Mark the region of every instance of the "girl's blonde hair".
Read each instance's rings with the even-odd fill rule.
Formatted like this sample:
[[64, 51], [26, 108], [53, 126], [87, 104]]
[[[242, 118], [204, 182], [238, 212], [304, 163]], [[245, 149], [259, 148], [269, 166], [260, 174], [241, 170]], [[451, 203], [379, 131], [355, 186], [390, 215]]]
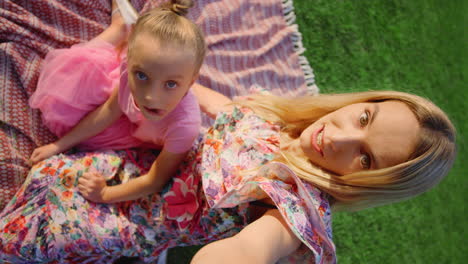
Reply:
[[203, 34], [199, 27], [191, 21], [185, 17], [189, 8], [193, 7], [193, 1], [189, 0], [173, 0], [162, 4], [158, 7], [151, 10], [141, 15], [136, 22], [128, 39], [128, 57], [130, 58], [132, 55], [135, 40], [141, 33], [148, 33], [152, 36], [165, 43], [175, 43], [180, 45], [183, 47], [193, 49], [195, 57], [195, 70], [194, 74], [197, 74], [204, 60], [206, 48]]
[[354, 211], [403, 200], [421, 194], [437, 184], [447, 174], [453, 163], [456, 155], [455, 134], [455, 128], [442, 110], [424, 98], [415, 95], [394, 91], [375, 91], [369, 92], [329, 95], [309, 96], [298, 98], [287, 98], [268, 95], [257, 95], [249, 97], [249, 100], [239, 101], [235, 103], [249, 107], [265, 118], [282, 125], [281, 142], [290, 141], [299, 137], [303, 130], [323, 116], [345, 106], [357, 103], [368, 102], [378, 102], [393, 100], [405, 103], [415, 115], [421, 127], [420, 137], [415, 150], [408, 161], [392, 167], [370, 171], [363, 171], [341, 176], [322, 170], [314, 165], [304, 156], [299, 156], [283, 151], [276, 157], [276, 161], [288, 164], [298, 176], [332, 196], [334, 210]]

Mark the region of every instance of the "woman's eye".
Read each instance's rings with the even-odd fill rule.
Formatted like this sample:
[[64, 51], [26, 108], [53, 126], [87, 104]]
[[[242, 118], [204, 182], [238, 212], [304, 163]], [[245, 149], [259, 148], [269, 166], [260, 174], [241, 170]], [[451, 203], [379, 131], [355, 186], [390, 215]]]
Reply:
[[136, 71], [138, 72], [135, 72], [135, 75], [137, 79], [143, 81], [148, 80], [148, 76], [144, 73], [140, 71]]
[[363, 169], [369, 169], [370, 167], [370, 163], [371, 163], [369, 155], [365, 154], [362, 154], [360, 158], [360, 162]]
[[369, 113], [370, 112], [366, 111], [364, 112], [360, 115], [359, 120], [361, 126], [366, 126], [368, 124], [369, 120]]
[[173, 81], [170, 81], [166, 82], [166, 87], [170, 89], [173, 89], [177, 87], [177, 83]]

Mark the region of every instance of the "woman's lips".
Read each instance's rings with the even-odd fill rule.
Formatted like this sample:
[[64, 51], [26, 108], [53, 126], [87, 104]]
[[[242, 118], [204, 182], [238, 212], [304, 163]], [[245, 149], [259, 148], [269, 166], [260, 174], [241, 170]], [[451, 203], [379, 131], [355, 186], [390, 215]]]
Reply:
[[326, 126], [322, 125], [322, 127], [321, 127], [315, 131], [312, 135], [312, 145], [315, 150], [322, 156], [323, 156], [323, 151], [321, 147], [323, 142], [324, 127]]

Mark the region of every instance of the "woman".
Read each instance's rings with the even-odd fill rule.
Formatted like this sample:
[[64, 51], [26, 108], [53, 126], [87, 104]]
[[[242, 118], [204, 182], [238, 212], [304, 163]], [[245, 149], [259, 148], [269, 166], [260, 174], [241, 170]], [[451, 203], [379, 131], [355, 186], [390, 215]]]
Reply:
[[[274, 159], [287, 164], [303, 180], [313, 184], [331, 196], [330, 201], [336, 211], [341, 210], [354, 211], [403, 200], [418, 195], [436, 185], [448, 172], [454, 161], [456, 152], [455, 139], [455, 129], [445, 114], [437, 107], [423, 98], [405, 93], [385, 91], [298, 98], [289, 100], [272, 96], [253, 96], [239, 104], [255, 109], [260, 115], [271, 121], [280, 123], [282, 127], [281, 138], [281, 154]], [[254, 245], [249, 240], [256, 237], [261, 237], [267, 241], [278, 241], [266, 239], [266, 234], [271, 234], [271, 229], [266, 219], [264, 223], [257, 225], [259, 230], [263, 229], [265, 234], [254, 234], [257, 230], [245, 229], [237, 236], [245, 239], [227, 239], [216, 242], [202, 248], [195, 257], [196, 263], [215, 263], [217, 258], [223, 257], [229, 259], [229, 251], [236, 260], [240, 253], [229, 250], [231, 244], [235, 244], [253, 254], [260, 251], [265, 244]], [[282, 248], [285, 251], [296, 246], [294, 238], [286, 227], [282, 236], [288, 238]], [[198, 95], [202, 106], [210, 102], [218, 102], [217, 107], [230, 101], [215, 99]], [[284, 253], [277, 244], [272, 246], [269, 256]], [[211, 110], [205, 108], [204, 111], [216, 112], [216, 108]]]
[[216, 121], [203, 137], [197, 141], [172, 182], [161, 194], [129, 202], [114, 204], [97, 204], [86, 201], [77, 191], [77, 179], [85, 173], [97, 173], [116, 183], [128, 180], [129, 176], [140, 173], [134, 164], [128, 162], [122, 153], [92, 153], [85, 155], [56, 156], [37, 165], [32, 169], [24, 185], [0, 216], [0, 256], [13, 263], [25, 263], [33, 261], [90, 261], [94, 263], [107, 263], [121, 256], [140, 256], [146, 261], [154, 261], [162, 250], [176, 246], [211, 243], [202, 248], [193, 259], [193, 263], [271, 263], [277, 262], [308, 263], [335, 263], [335, 251], [331, 236], [330, 204], [337, 210], [358, 210], [409, 198], [425, 191], [436, 184], [448, 173], [455, 156], [455, 129], [444, 113], [434, 105], [423, 98], [399, 92], [372, 92], [337, 95], [325, 95], [290, 99], [264, 95], [255, 95], [231, 104], [231, 100], [204, 87], [196, 86], [195, 91], [203, 111], [213, 116], [217, 113]]

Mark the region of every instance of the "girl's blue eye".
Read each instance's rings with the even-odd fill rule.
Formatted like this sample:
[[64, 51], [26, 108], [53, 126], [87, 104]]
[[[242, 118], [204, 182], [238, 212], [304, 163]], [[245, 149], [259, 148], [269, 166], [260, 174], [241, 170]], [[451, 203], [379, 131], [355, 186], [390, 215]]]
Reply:
[[148, 78], [146, 74], [140, 71], [136, 71], [138, 72], [135, 72], [135, 76], [138, 77], [136, 78], [143, 81], [148, 80]]
[[173, 89], [177, 87], [177, 83], [173, 81], [170, 81], [166, 82], [166, 87], [170, 89]]

